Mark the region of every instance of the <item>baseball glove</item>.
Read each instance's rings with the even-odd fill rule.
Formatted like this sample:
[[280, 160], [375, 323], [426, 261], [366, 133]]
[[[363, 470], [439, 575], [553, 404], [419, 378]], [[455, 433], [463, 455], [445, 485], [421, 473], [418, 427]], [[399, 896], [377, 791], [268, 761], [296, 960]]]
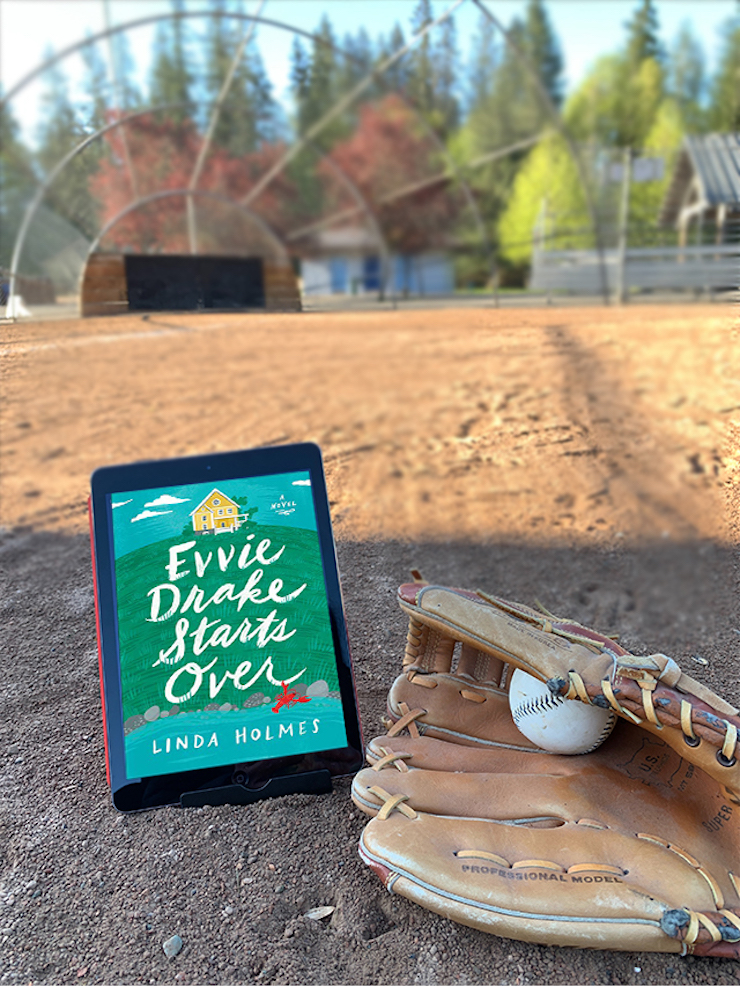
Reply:
[[[371, 741], [366, 752], [370, 766], [355, 776], [351, 793], [357, 806], [372, 817], [360, 840], [360, 855], [389, 889], [456, 921], [504, 936], [534, 942], [607, 949], [642, 950], [740, 958], [740, 777], [737, 710], [686, 675], [666, 655], [632, 656], [611, 639], [582, 626], [489, 596], [416, 582], [400, 588], [398, 602], [411, 619], [403, 671], [389, 692], [386, 735]], [[579, 755], [556, 755], [538, 749], [517, 731], [509, 710], [506, 687], [509, 668], [518, 666], [548, 684], [551, 693], [612, 709], [620, 719], [611, 735], [595, 752]]]

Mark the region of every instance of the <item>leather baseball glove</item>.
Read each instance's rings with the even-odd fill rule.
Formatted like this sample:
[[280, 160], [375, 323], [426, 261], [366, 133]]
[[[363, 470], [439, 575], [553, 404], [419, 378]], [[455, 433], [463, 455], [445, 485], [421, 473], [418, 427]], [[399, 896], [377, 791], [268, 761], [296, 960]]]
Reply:
[[[389, 889], [456, 921], [504, 936], [533, 942], [606, 949], [639, 950], [740, 958], [740, 776], [737, 710], [684, 673], [666, 655], [632, 656], [611, 639], [582, 626], [489, 596], [417, 582], [400, 587], [398, 599], [410, 622], [403, 674], [395, 681], [388, 698], [387, 734], [367, 745], [368, 767], [353, 779], [352, 800], [372, 818], [361, 835], [360, 855]], [[610, 737], [594, 752], [575, 756], [544, 753], [519, 733], [509, 711], [506, 683], [510, 668], [518, 666], [546, 683], [552, 693], [614, 710], [620, 719]]]

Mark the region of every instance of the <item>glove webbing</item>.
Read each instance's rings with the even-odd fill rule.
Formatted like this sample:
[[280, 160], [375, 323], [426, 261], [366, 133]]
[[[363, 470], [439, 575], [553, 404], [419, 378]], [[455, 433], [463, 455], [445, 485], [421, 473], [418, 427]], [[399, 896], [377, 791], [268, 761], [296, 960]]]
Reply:
[[[722, 738], [721, 748], [717, 751], [717, 760], [721, 766], [729, 768], [734, 766], [737, 760], [738, 728], [734, 723], [697, 708], [687, 700], [677, 700], [661, 693], [659, 701], [664, 718], [668, 713], [680, 726], [687, 746], [697, 747], [702, 736], [717, 747]], [[623, 704], [628, 701], [639, 708], [640, 702], [645, 718], [659, 730], [665, 725], [658, 718], [653, 697], [658, 683], [653, 679], [638, 680], [640, 691], [639, 700], [626, 694], [632, 683], [622, 680], [622, 687], [619, 691], [623, 698], [622, 703], [617, 699], [616, 691], [607, 677], [601, 680], [601, 694], [615, 711], [640, 726], [643, 720]], [[580, 674], [569, 670], [568, 681], [562, 684], [568, 687], [562, 690], [556, 685], [557, 692], [567, 699], [578, 699], [590, 705], [594, 703]], [[701, 736], [696, 736], [695, 725]]]

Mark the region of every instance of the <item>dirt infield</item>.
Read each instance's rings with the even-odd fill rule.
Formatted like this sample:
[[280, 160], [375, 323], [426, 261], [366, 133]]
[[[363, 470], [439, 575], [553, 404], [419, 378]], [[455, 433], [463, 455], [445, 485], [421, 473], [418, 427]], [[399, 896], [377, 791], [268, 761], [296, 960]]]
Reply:
[[[388, 688], [400, 664], [405, 628], [393, 596], [413, 565], [434, 581], [479, 587], [528, 603], [534, 600], [608, 632], [619, 631], [629, 649], [667, 652], [732, 703], [740, 703], [737, 575], [740, 360], [732, 310], [700, 306], [265, 315], [186, 314], [21, 324], [3, 328], [0, 424], [4, 653], [0, 835], [0, 981], [71, 983], [737, 983], [740, 963], [663, 955], [558, 949], [507, 941], [452, 924], [386, 892], [355, 853], [361, 827], [343, 779], [330, 797], [293, 796], [244, 808], [164, 810], [124, 818], [111, 809], [105, 783], [86, 510], [89, 473], [104, 464], [304, 440], [323, 447], [365, 735], [375, 735]], [[175, 932], [184, 940], [182, 953], [168, 961], [161, 944]], [[302, 917], [310, 908], [336, 905], [332, 918], [319, 923]]]

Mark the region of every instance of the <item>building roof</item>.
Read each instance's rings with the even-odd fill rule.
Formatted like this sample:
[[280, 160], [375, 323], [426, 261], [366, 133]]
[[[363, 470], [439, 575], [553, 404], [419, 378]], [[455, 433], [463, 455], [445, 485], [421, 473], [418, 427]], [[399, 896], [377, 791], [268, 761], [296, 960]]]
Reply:
[[190, 512], [190, 516], [191, 516], [203, 508], [203, 504], [215, 494], [217, 494], [230, 504], [238, 506], [238, 504], [231, 498], [224, 494], [217, 488], [213, 488], [207, 496], [202, 499], [199, 505]]
[[718, 133], [700, 136], [689, 136], [685, 138], [673, 176], [661, 208], [659, 222], [663, 224], [674, 224], [678, 219], [685, 201], [686, 191], [691, 182], [697, 180], [699, 199], [708, 211], [722, 204], [740, 209], [740, 133]]

